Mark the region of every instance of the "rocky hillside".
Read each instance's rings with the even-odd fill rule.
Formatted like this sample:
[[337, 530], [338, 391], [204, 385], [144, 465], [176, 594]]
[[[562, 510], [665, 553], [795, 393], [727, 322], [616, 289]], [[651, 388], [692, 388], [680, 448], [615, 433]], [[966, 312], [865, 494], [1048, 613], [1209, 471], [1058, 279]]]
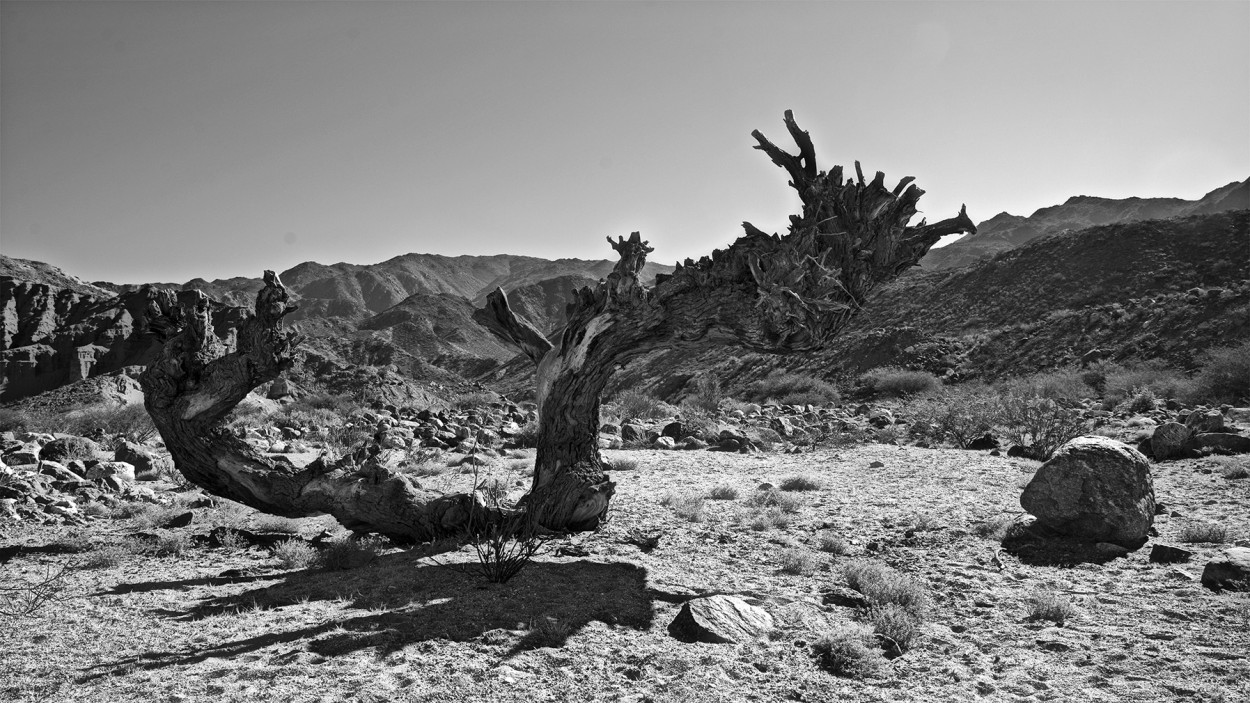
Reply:
[[979, 231], [943, 248], [931, 250], [921, 261], [922, 268], [927, 271], [957, 268], [988, 259], [1045, 235], [1080, 230], [1099, 225], [1207, 214], [1250, 208], [1250, 179], [1217, 188], [1198, 200], [1191, 201], [1175, 198], [1143, 198], [1109, 199], [1082, 195], [1070, 198], [1063, 204], [1040, 209], [1027, 218], [1003, 212], [977, 225]]
[[[290, 318], [305, 333], [304, 363], [292, 372], [292, 382], [351, 389], [358, 386], [386, 388], [388, 397], [413, 380], [454, 387], [497, 366], [514, 354], [470, 319], [473, 310], [495, 286], [509, 290], [517, 308], [546, 330], [560, 325], [573, 288], [593, 283], [612, 269], [613, 261], [552, 260], [506, 255], [480, 257], [409, 254], [373, 265], [303, 263], [280, 274], [300, 308]], [[229, 306], [251, 307], [261, 279], [192, 280], [184, 284], [119, 285], [104, 283], [87, 284], [49, 264], [0, 256], [0, 307], [3, 311], [3, 336], [0, 340], [0, 402], [10, 402], [87, 378], [147, 364], [156, 348], [147, 333], [146, 307], [153, 288], [201, 289], [219, 303], [220, 315], [238, 315]], [[430, 389], [404, 388], [395, 399], [427, 396]], [[672, 268], [650, 263], [643, 274], [650, 277]], [[362, 379], [362, 366], [379, 371]]]
[[[1250, 209], [1215, 214], [1107, 225], [1041, 237], [986, 261], [958, 269], [910, 272], [875, 293], [857, 319], [824, 350], [810, 355], [771, 357], [727, 347], [657, 352], [636, 361], [614, 379], [615, 387], [642, 387], [671, 402], [694, 390], [689, 380], [701, 373], [712, 373], [730, 393], [737, 393], [777, 368], [831, 380], [850, 378], [878, 366], [897, 365], [965, 378], [1018, 375], [1100, 359], [1131, 363], [1157, 359], [1182, 369], [1194, 369], [1206, 350], [1250, 339]], [[500, 390], [523, 398], [532, 386], [530, 363], [516, 360], [489, 375], [489, 381]]]

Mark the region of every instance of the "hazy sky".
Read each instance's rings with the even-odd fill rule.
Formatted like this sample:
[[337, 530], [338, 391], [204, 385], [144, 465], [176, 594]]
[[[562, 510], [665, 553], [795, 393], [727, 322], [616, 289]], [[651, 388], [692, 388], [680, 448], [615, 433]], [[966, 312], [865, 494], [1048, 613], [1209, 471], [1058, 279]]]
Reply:
[[12, 2], [0, 2], [0, 253], [51, 262], [84, 279], [129, 282], [248, 276], [306, 261], [373, 263], [407, 252], [611, 258], [605, 238], [641, 229], [663, 263], [704, 254], [737, 238], [742, 220], [779, 232], [797, 204], [783, 173], [752, 147], [752, 128], [790, 147], [780, 116], [789, 107], [813, 137], [822, 168], [859, 159], [868, 174], [882, 169], [890, 185], [909, 174], [928, 192], [920, 206], [931, 221], [955, 215], [962, 201], [977, 222], [1004, 211], [1025, 215], [1074, 195], [1196, 197], [1250, 173], [1250, 2], [829, 3]]

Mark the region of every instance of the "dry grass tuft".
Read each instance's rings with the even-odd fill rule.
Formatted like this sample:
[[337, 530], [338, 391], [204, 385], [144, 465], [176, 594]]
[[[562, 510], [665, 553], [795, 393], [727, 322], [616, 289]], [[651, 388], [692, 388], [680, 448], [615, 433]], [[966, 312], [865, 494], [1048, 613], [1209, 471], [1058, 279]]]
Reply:
[[808, 575], [815, 571], [818, 565], [814, 557], [809, 553], [800, 549], [785, 549], [779, 554], [780, 572], [796, 575]]
[[883, 659], [879, 650], [871, 640], [871, 634], [859, 626], [849, 625], [828, 633], [813, 644], [813, 650], [820, 668], [839, 676], [857, 679], [872, 677], [880, 673], [883, 666]]
[[1029, 598], [1029, 611], [1027, 619], [1032, 620], [1045, 620], [1053, 622], [1062, 627], [1068, 619], [1076, 615], [1076, 610], [1065, 596], [1051, 591], [1038, 590]]
[[836, 555], [845, 555], [850, 553], [851, 549], [850, 545], [841, 537], [834, 534], [827, 533], [821, 535], [819, 539], [819, 549], [824, 552], [830, 553]]
[[670, 491], [660, 501], [661, 505], [671, 508], [678, 517], [693, 522], [702, 522], [706, 517], [704, 510], [704, 497], [688, 493], [681, 493]]
[[792, 514], [798, 512], [802, 506], [802, 500], [795, 496], [786, 495], [775, 488], [771, 488], [764, 491], [758, 491], [746, 500], [746, 505], [750, 507], [763, 508], [776, 508], [783, 512]]
[[707, 495], [707, 499], [720, 500], [736, 500], [740, 495], [738, 489], [728, 485], [724, 484], [714, 487]]
[[843, 568], [844, 577], [849, 587], [862, 593], [873, 607], [889, 604], [898, 605], [919, 620], [923, 619], [929, 609], [930, 599], [926, 587], [921, 583], [882, 564], [864, 560], [851, 562]]
[[1228, 531], [1225, 526], [1209, 523], [1193, 523], [1185, 526], [1181, 529], [1179, 537], [1180, 541], [1190, 543], [1223, 543], [1227, 541]]
[[784, 491], [796, 491], [798, 492], [819, 490], [824, 486], [820, 481], [807, 475], [798, 475], [785, 478], [780, 485], [780, 489]]
[[273, 550], [273, 554], [279, 561], [284, 569], [293, 570], [307, 569], [317, 564], [319, 560], [319, 555], [316, 549], [302, 540], [292, 539], [278, 543]]

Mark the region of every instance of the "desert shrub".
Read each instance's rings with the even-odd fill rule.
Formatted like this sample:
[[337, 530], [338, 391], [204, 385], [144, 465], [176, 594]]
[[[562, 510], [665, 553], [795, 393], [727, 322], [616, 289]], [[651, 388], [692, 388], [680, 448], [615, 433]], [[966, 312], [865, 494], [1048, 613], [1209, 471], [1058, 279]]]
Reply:
[[218, 542], [221, 548], [229, 552], [244, 551], [250, 546], [248, 542], [237, 530], [227, 529], [218, 533]]
[[1024, 449], [1026, 457], [1042, 461], [1049, 459], [1059, 447], [1068, 441], [1085, 433], [1087, 426], [1079, 411], [1067, 408], [1050, 399], [1013, 396], [1003, 399], [998, 420], [1001, 431], [1008, 440]]
[[114, 519], [132, 519], [138, 528], [145, 529], [161, 527], [174, 517], [184, 512], [180, 508], [163, 506], [149, 503], [129, 502], [119, 504], [114, 508], [112, 515]]
[[802, 500], [795, 496], [786, 495], [775, 488], [770, 488], [766, 490], [756, 492], [745, 501], [747, 506], [757, 508], [776, 508], [782, 512], [792, 514], [798, 512], [802, 505]]
[[11, 582], [7, 579], [0, 582], [0, 615], [15, 618], [37, 617], [45, 606], [64, 599], [64, 593], [68, 587], [67, 575], [70, 568], [67, 564], [59, 568], [47, 567], [42, 577], [32, 583], [23, 583]]
[[1217, 456], [1211, 458], [1212, 461], [1220, 471], [1222, 476], [1226, 479], [1230, 480], [1234, 480], [1250, 478], [1250, 461], [1243, 457], [1235, 457]]
[[1221, 348], [1209, 351], [1204, 365], [1194, 378], [1190, 392], [1187, 399], [1193, 402], [1222, 403], [1235, 403], [1245, 400], [1250, 400], [1250, 340], [1238, 345]]
[[820, 481], [807, 475], [795, 475], [782, 480], [779, 487], [784, 491], [800, 492], [820, 490], [823, 486]]
[[660, 502], [663, 506], [671, 508], [678, 517], [693, 522], [699, 522], [705, 519], [704, 506], [704, 497], [692, 494], [670, 491], [662, 497]]
[[103, 503], [93, 501], [89, 501], [82, 506], [81, 511], [84, 515], [91, 517], [111, 517], [112, 511], [108, 506]]
[[609, 471], [636, 471], [639, 467], [639, 463], [636, 459], [625, 457], [618, 457], [609, 462], [605, 462]]
[[996, 390], [1003, 395], [1012, 395], [1028, 397], [1039, 397], [1053, 400], [1078, 401], [1091, 396], [1095, 389], [1086, 382], [1083, 373], [1074, 369], [1059, 369], [1042, 372], [1003, 381], [996, 385]]
[[464, 393], [457, 396], [451, 401], [452, 406], [459, 410], [467, 410], [488, 407], [499, 401], [499, 396], [493, 392], [485, 391], [479, 391], [475, 392]]
[[573, 632], [573, 628], [568, 621], [549, 616], [544, 616], [530, 622], [525, 638], [526, 646], [539, 647], [561, 647]]
[[781, 572], [796, 575], [808, 575], [817, 569], [817, 562], [811, 554], [801, 549], [785, 549], [780, 553], [778, 558]]
[[84, 569], [104, 569], [116, 567], [123, 562], [128, 553], [121, 545], [109, 544], [94, 550], [87, 554], [79, 566]]
[[718, 411], [724, 396], [718, 378], [709, 373], [701, 373], [692, 378], [693, 392], [686, 398], [685, 403], [705, 412], [714, 413]]
[[1027, 619], [1032, 620], [1044, 620], [1053, 622], [1057, 625], [1063, 626], [1067, 620], [1076, 614], [1076, 610], [1065, 596], [1051, 591], [1043, 590], [1038, 590], [1029, 597], [1029, 608]]
[[502, 521], [471, 527], [472, 543], [478, 558], [476, 569], [479, 576], [491, 583], [506, 583], [524, 570], [545, 546], [548, 538], [539, 531], [532, 514], [524, 513]]
[[923, 619], [928, 610], [930, 600], [927, 589], [923, 584], [882, 564], [869, 561], [855, 561], [846, 565], [842, 571], [848, 586], [864, 595], [872, 607], [893, 604], [899, 606], [917, 619]]
[[1193, 394], [1194, 383], [1178, 371], [1170, 368], [1158, 361], [1146, 361], [1130, 367], [1118, 366], [1110, 366], [1106, 369], [1103, 393], [1104, 398], [1103, 405], [1109, 409], [1118, 406], [1135, 393], [1147, 388], [1157, 398], [1188, 398]]
[[667, 416], [666, 409], [659, 400], [644, 392], [630, 389], [622, 391], [616, 395], [613, 401], [617, 414], [624, 420], [635, 419], [659, 419]]
[[997, 422], [1000, 409], [999, 397], [986, 387], [981, 385], [950, 387], [937, 397], [914, 404], [913, 409], [914, 416], [913, 431], [928, 435], [939, 441], [949, 440], [959, 448], [965, 448], [972, 442], [994, 429]]
[[1182, 542], [1193, 543], [1224, 543], [1228, 537], [1228, 531], [1226, 527], [1211, 523], [1190, 523], [1181, 529], [1179, 538]]
[[328, 393], [312, 393], [299, 398], [286, 407], [290, 409], [304, 409], [328, 411], [334, 415], [343, 418], [347, 417], [361, 410], [361, 406], [357, 399], [347, 396]]
[[784, 405], [825, 405], [838, 402], [840, 396], [836, 386], [818, 378], [802, 374], [777, 370], [773, 370], [765, 378], [751, 384], [746, 391], [747, 400], [756, 403], [773, 402]]
[[714, 487], [707, 495], [707, 498], [715, 500], [736, 500], [739, 496], [739, 492], [737, 488], [725, 484]]
[[973, 531], [976, 535], [983, 538], [1001, 542], [1006, 536], [1008, 532], [1014, 523], [1013, 518], [1006, 516], [996, 516], [974, 526]]
[[133, 553], [152, 556], [170, 556], [177, 557], [183, 555], [192, 545], [190, 538], [182, 532], [170, 531], [161, 531], [156, 534], [154, 538], [136, 539], [128, 540], [125, 548]]
[[300, 524], [294, 519], [278, 516], [263, 514], [257, 516], [254, 523], [256, 530], [260, 532], [296, 534], [300, 532]]
[[850, 551], [850, 545], [841, 537], [835, 534], [825, 533], [819, 537], [819, 550], [836, 555], [847, 555]]
[[64, 431], [70, 434], [83, 436], [101, 432], [111, 437], [117, 437], [138, 443], [143, 443], [157, 435], [157, 431], [143, 404], [136, 403], [118, 407], [108, 406], [95, 406], [68, 413], [65, 419], [66, 423]]
[[1139, 387], [1131, 390], [1129, 395], [1121, 405], [1127, 411], [1133, 413], [1146, 413], [1154, 411], [1158, 406], [1158, 401], [1153, 390], [1148, 387]]
[[865, 616], [866, 622], [871, 625], [877, 634], [894, 642], [900, 651], [907, 651], [920, 633], [921, 620], [904, 606], [894, 603], [885, 603], [869, 608]]
[[756, 511], [752, 516], [749, 522], [749, 526], [756, 531], [765, 531], [769, 529], [783, 529], [789, 526], [790, 520], [789, 516], [785, 511], [778, 507], [768, 507]]
[[866, 372], [859, 377], [859, 383], [866, 392], [878, 395], [895, 396], [899, 397], [924, 393], [932, 393], [941, 387], [940, 381], [932, 373], [904, 369], [897, 367], [880, 367]]
[[321, 558], [323, 566], [328, 570], [335, 571], [355, 569], [370, 563], [385, 551], [385, 540], [377, 536], [371, 535], [358, 538], [354, 536], [330, 541], [324, 550]]
[[273, 555], [277, 558], [284, 569], [293, 570], [310, 568], [318, 562], [319, 556], [316, 549], [302, 540], [296, 539], [281, 541], [273, 548]]
[[680, 416], [684, 429], [684, 436], [693, 436], [705, 441], [713, 441], [719, 438], [719, 425], [714, 416], [699, 408], [687, 404], [682, 406]]
[[883, 659], [869, 632], [859, 625], [847, 625], [821, 637], [813, 645], [813, 652], [821, 668], [835, 675], [858, 679], [874, 676], [882, 670]]
[[520, 427], [519, 431], [512, 436], [513, 443], [519, 448], [537, 448], [539, 440], [539, 423], [535, 420], [528, 422]]
[[65, 414], [31, 408], [22, 410], [10, 409], [0, 409], [0, 431], [31, 432], [54, 434], [58, 433], [77, 434], [69, 431], [73, 425]]

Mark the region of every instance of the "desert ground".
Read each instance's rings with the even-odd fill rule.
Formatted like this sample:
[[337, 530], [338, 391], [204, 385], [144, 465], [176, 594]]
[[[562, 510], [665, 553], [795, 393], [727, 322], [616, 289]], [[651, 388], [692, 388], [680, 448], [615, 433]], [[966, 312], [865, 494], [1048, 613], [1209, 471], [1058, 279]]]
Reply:
[[[15, 701], [768, 701], [1164, 700], [1239, 701], [1250, 699], [1250, 600], [1245, 593], [1212, 593], [1197, 580], [1205, 561], [1233, 543], [1250, 546], [1250, 480], [1230, 478], [1250, 457], [1210, 457], [1153, 464], [1158, 536], [1125, 557], [1075, 563], [1002, 548], [998, 540], [1007, 520], [1026, 520], [1018, 496], [1040, 463], [982, 452], [856, 443], [790, 455], [638, 450], [605, 452], [618, 485], [610, 522], [596, 532], [553, 541], [507, 584], [487, 583], [474, 569], [478, 559], [471, 546], [424, 545], [405, 549], [384, 544], [341, 568], [289, 568], [269, 550], [235, 544], [215, 547], [193, 538], [221, 526], [312, 537], [324, 530], [344, 532], [330, 518], [277, 519], [225, 501], [207, 506], [198, 488], [154, 483], [160, 507], [89, 517], [85, 527], [0, 525], [0, 547], [9, 547], [2, 577], [9, 585], [36, 584], [67, 565], [58, 596], [29, 618], [6, 618], [0, 633], [0, 699]], [[909, 577], [929, 594], [923, 627], [908, 649], [861, 678], [834, 675], [819, 666], [812, 644], [863, 616], [834, 597], [844, 590], [847, 564], [882, 563]], [[765, 637], [739, 644], [683, 643], [666, 632], [683, 600], [712, 593], [734, 595], [769, 612], [776, 625]], [[499, 458], [482, 470], [521, 488], [534, 454], [531, 449]], [[783, 509], [762, 507], [760, 486], [795, 477], [817, 484], [813, 490], [772, 492], [792, 500]], [[1196, 553], [1191, 562], [1164, 566], [1147, 560], [1153, 543], [1179, 545]], [[1182, 542], [1186, 525], [1222, 525], [1229, 531], [1224, 544]], [[474, 477], [453, 469], [420, 479], [424, 485], [464, 491]], [[190, 508], [192, 524], [167, 530], [154, 525]], [[1042, 603], [1069, 604], [1066, 618], [1038, 616]], [[134, 548], [137, 533], [171, 546], [164, 550]], [[650, 552], [634, 543], [659, 536]]]

